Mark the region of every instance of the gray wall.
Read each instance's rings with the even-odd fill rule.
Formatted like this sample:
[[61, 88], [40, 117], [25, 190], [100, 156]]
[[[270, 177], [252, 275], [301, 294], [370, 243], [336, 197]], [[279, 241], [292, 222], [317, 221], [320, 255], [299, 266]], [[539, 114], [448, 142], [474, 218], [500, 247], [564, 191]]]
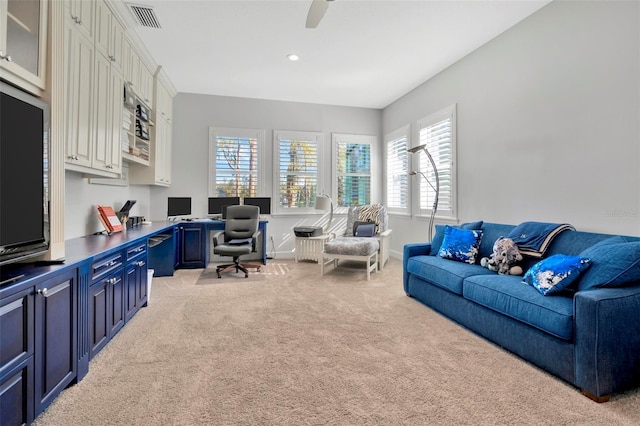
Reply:
[[[414, 133], [416, 120], [451, 104], [457, 103], [457, 127], [458, 217], [461, 222], [482, 219], [486, 221], [516, 224], [526, 220], [572, 223], [579, 230], [640, 235], [640, 66], [640, 2], [569, 2], [563, 1], [551, 3], [387, 107], [383, 110], [383, 135], [409, 123]], [[395, 255], [400, 256], [403, 243], [426, 241], [427, 221], [410, 217], [393, 216], [389, 221], [394, 231], [392, 247]]]
[[[206, 215], [208, 144], [208, 126], [265, 129], [269, 180], [272, 174], [272, 133], [273, 129], [323, 131], [328, 145], [333, 132], [376, 135], [381, 142], [383, 134], [410, 123], [415, 134], [415, 121], [456, 102], [457, 108], [458, 152], [458, 217], [461, 222], [478, 219], [516, 224], [527, 220], [567, 222], [582, 230], [640, 235], [640, 6], [638, 2], [553, 2], [382, 110], [365, 109], [179, 93], [174, 102], [172, 188], [150, 188], [145, 186], [111, 187], [90, 184], [79, 174], [67, 172], [65, 238], [72, 238], [101, 230], [93, 211], [98, 202], [118, 207], [128, 198], [139, 200], [133, 214], [164, 220], [167, 196], [193, 196], [194, 216]], [[400, 258], [403, 244], [427, 239], [425, 218], [392, 216], [392, 253]], [[270, 217], [269, 234], [274, 237], [276, 255], [291, 256], [293, 245], [291, 227], [321, 221], [320, 214], [309, 217]], [[382, 191], [382, 159], [376, 164], [377, 190]], [[320, 179], [329, 183], [331, 170], [326, 169]], [[334, 228], [339, 227], [343, 218], [337, 217]]]
[[[170, 188], [151, 188], [151, 219], [165, 219], [167, 196], [192, 196], [192, 213], [194, 217], [207, 217], [209, 140], [209, 126], [260, 129], [265, 130], [265, 171], [267, 193], [260, 196], [272, 196], [273, 160], [273, 130], [290, 130], [324, 132], [324, 163], [329, 167], [320, 173], [320, 188], [329, 193], [331, 178], [330, 156], [331, 152], [331, 133], [342, 133], [372, 135], [381, 141], [381, 110], [371, 109], [216, 96], [180, 93], [174, 99], [172, 166], [172, 183]], [[268, 253], [281, 257], [292, 257], [294, 245], [292, 228], [295, 226], [326, 222], [327, 218], [320, 215], [303, 216], [297, 215], [273, 215], [269, 218], [268, 231], [269, 237], [273, 237], [273, 242], [268, 241]], [[376, 194], [371, 198], [380, 202], [381, 177], [379, 160], [373, 165]], [[340, 218], [335, 217], [332, 228], [340, 225]], [[381, 150], [376, 146], [377, 156], [381, 156]]]

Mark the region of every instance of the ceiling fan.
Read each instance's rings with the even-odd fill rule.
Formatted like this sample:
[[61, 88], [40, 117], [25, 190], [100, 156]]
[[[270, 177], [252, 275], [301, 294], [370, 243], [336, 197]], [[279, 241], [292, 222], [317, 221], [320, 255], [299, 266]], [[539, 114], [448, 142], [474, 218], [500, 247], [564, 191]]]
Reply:
[[308, 12], [305, 28], [316, 28], [322, 19], [325, 13], [329, 6], [329, 2], [333, 1], [335, 0], [313, 0]]

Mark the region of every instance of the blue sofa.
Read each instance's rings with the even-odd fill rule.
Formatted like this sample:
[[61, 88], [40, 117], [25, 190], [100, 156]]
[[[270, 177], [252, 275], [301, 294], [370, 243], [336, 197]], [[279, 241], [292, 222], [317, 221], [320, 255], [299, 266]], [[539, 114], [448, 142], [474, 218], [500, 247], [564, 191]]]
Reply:
[[[481, 227], [482, 237], [475, 265], [442, 258], [432, 252], [431, 243], [405, 244], [403, 256], [403, 283], [406, 294], [478, 334], [582, 390], [585, 395], [599, 402], [608, 401], [611, 394], [640, 385], [640, 282], [637, 278], [618, 287], [598, 288], [570, 292], [564, 291], [552, 296], [544, 296], [533, 286], [523, 283], [523, 276], [499, 275], [479, 265], [481, 258], [491, 256], [494, 241], [501, 236], [508, 236], [514, 225], [483, 223]], [[554, 254], [579, 255], [586, 249], [602, 241], [610, 239], [612, 235], [566, 230], [555, 237], [544, 254], [545, 259]], [[526, 257], [521, 264], [525, 271], [541, 259]], [[639, 237], [622, 237], [636, 246]], [[639, 269], [636, 260], [632, 268]], [[433, 243], [437, 244], [437, 233]]]

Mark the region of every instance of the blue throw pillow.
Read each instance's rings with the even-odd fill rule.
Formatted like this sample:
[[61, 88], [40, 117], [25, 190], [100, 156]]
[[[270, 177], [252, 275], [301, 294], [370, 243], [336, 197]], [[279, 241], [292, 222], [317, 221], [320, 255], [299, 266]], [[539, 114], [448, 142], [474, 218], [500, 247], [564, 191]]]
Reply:
[[640, 241], [633, 241], [629, 242], [621, 236], [610, 238], [602, 241], [584, 250], [579, 256], [590, 258], [592, 264], [590, 268], [578, 282], [578, 290], [581, 291], [601, 287], [620, 287], [628, 285], [637, 285], [640, 278]]
[[523, 281], [533, 286], [545, 296], [555, 294], [569, 287], [579, 277], [580, 273], [589, 267], [591, 260], [580, 256], [572, 256], [561, 254], [556, 254], [540, 261], [531, 267], [524, 275]]
[[482, 230], [465, 230], [445, 225], [444, 236], [442, 244], [438, 252], [438, 256], [444, 258], [472, 264], [474, 264], [478, 253], [482, 235]]
[[[438, 225], [440, 224], [434, 226], [436, 231], [431, 243], [430, 255], [434, 256], [438, 255], [441, 246], [444, 238], [445, 225]], [[483, 225], [483, 220], [474, 222], [464, 223], [457, 227], [461, 229], [472, 230], [481, 230]]]
[[373, 237], [375, 234], [375, 223], [361, 223], [356, 229], [355, 233], [353, 234], [357, 237]]

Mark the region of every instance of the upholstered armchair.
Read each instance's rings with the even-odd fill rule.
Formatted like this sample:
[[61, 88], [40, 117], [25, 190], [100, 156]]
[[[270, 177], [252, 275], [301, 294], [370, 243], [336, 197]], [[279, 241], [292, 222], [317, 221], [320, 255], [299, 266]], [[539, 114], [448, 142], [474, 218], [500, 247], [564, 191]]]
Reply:
[[340, 260], [357, 260], [366, 262], [367, 279], [371, 278], [370, 273], [379, 270], [383, 270], [384, 266], [389, 259], [392, 229], [388, 229], [388, 216], [386, 207], [381, 204], [373, 204], [363, 206], [349, 207], [346, 228], [341, 234], [336, 234], [335, 238], [325, 244], [321, 263], [321, 274], [324, 274], [324, 268], [332, 263], [335, 268]]

